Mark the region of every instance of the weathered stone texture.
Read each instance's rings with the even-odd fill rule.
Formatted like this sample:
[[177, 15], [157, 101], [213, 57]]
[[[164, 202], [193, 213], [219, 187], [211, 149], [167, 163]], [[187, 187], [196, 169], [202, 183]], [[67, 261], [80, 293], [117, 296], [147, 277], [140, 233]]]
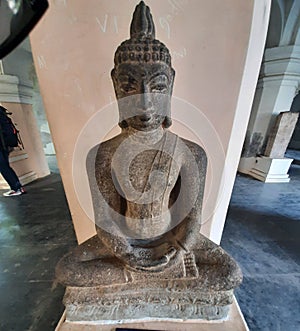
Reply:
[[131, 38], [120, 45], [115, 54], [115, 66], [112, 72], [112, 77], [119, 107], [121, 133], [91, 150], [87, 160], [87, 169], [92, 195], [97, 235], [73, 250], [58, 263], [56, 273], [58, 281], [68, 287], [64, 299], [68, 320], [77, 321], [116, 320], [154, 318], [206, 319], [221, 319], [226, 317], [233, 298], [233, 290], [241, 283], [242, 275], [238, 265], [223, 249], [200, 234], [202, 208], [207, 162], [206, 152], [195, 143], [181, 138], [167, 129], [171, 125], [170, 106], [174, 77], [169, 51], [161, 42], [155, 39], [155, 31], [150, 9], [142, 2], [136, 7], [131, 28]]
[[270, 134], [267, 145], [264, 155], [273, 158], [283, 158], [295, 128], [298, 119], [299, 113], [291, 112], [283, 112], [278, 115], [275, 125]]

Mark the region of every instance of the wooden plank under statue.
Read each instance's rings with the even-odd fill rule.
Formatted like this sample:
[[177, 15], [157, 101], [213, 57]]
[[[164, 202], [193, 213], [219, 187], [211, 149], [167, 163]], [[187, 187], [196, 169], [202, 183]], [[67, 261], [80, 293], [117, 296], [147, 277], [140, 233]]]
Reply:
[[62, 258], [56, 268], [56, 280], [67, 287], [64, 298], [66, 326], [62, 330], [79, 330], [84, 330], [83, 325], [90, 323], [89, 330], [106, 330], [96, 326], [107, 323], [107, 331], [111, 324], [141, 322], [145, 331], [145, 321], [189, 321], [194, 324], [197, 320], [220, 321], [219, 327], [223, 327], [221, 322], [237, 313], [236, 305], [232, 306], [234, 300], [233, 291], [242, 281], [241, 271], [234, 259], [219, 246], [200, 234], [201, 218], [207, 163], [206, 153], [199, 145], [180, 137], [168, 130], [172, 123], [170, 106], [175, 73], [172, 67], [170, 52], [164, 44], [155, 38], [155, 27], [149, 8], [142, 0], [134, 12], [130, 30], [130, 37], [117, 48], [114, 59], [114, 67], [111, 74], [119, 108], [119, 125], [122, 130], [120, 134], [98, 145], [90, 151], [87, 161], [87, 169], [92, 196], [97, 234]]

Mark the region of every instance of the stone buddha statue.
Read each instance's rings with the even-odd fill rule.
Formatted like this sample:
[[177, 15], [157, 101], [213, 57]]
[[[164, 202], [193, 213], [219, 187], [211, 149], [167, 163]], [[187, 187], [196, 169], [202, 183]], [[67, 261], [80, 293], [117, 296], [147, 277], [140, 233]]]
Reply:
[[90, 151], [87, 160], [87, 169], [92, 195], [97, 235], [80, 245], [63, 258], [57, 266], [56, 273], [58, 281], [67, 286], [64, 302], [69, 320], [109, 320], [151, 318], [218, 319], [226, 317], [233, 295], [233, 289], [239, 285], [242, 278], [240, 270], [236, 263], [223, 249], [200, 234], [202, 205], [207, 163], [206, 152], [195, 143], [179, 137], [168, 129], [172, 124], [170, 109], [175, 72], [171, 64], [171, 56], [166, 46], [155, 38], [155, 28], [150, 10], [142, 0], [135, 10], [130, 29], [130, 39], [123, 42], [115, 52], [114, 67], [111, 73], [119, 109], [121, 133], [113, 138], [101, 143]]

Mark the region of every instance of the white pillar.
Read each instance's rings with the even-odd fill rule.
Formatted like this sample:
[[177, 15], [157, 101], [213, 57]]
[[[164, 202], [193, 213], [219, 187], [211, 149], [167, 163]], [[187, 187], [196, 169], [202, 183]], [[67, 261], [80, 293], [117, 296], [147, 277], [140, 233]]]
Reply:
[[[11, 75], [0, 75], [0, 103], [12, 113], [11, 117], [13, 122], [17, 124], [17, 128], [20, 132], [25, 148], [22, 150], [15, 149], [10, 155], [10, 163], [16, 172], [22, 184], [24, 185], [38, 178], [46, 176], [50, 173], [49, 169], [43, 150], [43, 148], [40, 136], [32, 109], [32, 87], [27, 85], [20, 84], [19, 78]], [[8, 185], [0, 174], [0, 189], [8, 188]]]
[[266, 49], [257, 86], [253, 105], [242, 155], [238, 170], [243, 173], [249, 174], [257, 161], [257, 155], [263, 155], [269, 134], [275, 123], [276, 118], [279, 113], [289, 110], [294, 97], [299, 87], [300, 81], [300, 46], [282, 46]]

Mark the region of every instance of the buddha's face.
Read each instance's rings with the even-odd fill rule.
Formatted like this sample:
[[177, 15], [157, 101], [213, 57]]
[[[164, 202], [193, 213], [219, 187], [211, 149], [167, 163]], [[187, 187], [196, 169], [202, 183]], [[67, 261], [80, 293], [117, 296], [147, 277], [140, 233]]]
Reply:
[[135, 129], [142, 131], [150, 131], [160, 127], [169, 113], [174, 77], [174, 70], [164, 63], [125, 63], [120, 65], [112, 71], [112, 76], [115, 90], [118, 101], [120, 116], [120, 121], [126, 121], [127, 125]]

